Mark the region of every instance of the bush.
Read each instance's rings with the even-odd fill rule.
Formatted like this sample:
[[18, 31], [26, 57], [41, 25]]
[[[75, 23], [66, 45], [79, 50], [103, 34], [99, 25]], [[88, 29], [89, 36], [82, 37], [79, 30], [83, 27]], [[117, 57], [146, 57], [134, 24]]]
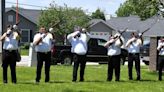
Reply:
[[24, 45], [24, 49], [29, 49], [30, 45], [30, 43], [25, 43]]

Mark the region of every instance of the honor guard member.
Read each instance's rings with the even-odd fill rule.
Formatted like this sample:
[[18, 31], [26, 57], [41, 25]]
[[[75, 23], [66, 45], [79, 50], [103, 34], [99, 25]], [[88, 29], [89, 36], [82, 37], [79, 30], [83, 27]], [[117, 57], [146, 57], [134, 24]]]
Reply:
[[108, 41], [104, 44], [104, 48], [105, 46], [108, 50], [108, 54], [107, 52], [108, 58], [108, 68], [107, 77], [107, 81], [111, 81], [112, 79], [113, 74], [113, 70], [115, 70], [115, 81], [119, 81], [120, 79], [120, 61], [121, 47], [123, 44], [123, 42], [121, 38], [120, 39], [120, 34], [118, 33], [116, 33], [115, 36], [111, 36], [109, 40], [110, 41]]
[[52, 42], [53, 38], [52, 34], [46, 31], [45, 27], [41, 26], [43, 27], [40, 27], [39, 33], [35, 34], [34, 38], [33, 43], [35, 47], [35, 51], [37, 52], [37, 63], [36, 78], [36, 83], [39, 83], [41, 78], [41, 72], [43, 64], [44, 61], [45, 63], [45, 82], [49, 82], [50, 78], [49, 74], [50, 70], [51, 53]]
[[9, 25], [7, 28], [7, 30], [0, 38], [1, 41], [3, 41], [3, 51], [2, 56], [3, 60], [2, 58], [3, 75], [3, 82], [6, 83], [8, 82], [7, 77], [7, 69], [9, 65], [10, 67], [11, 73], [12, 83], [16, 83], [17, 82], [16, 75], [16, 63], [17, 59], [14, 57], [17, 55], [18, 45], [18, 41], [20, 38], [19, 34], [15, 31], [12, 30], [12, 25]]
[[140, 51], [140, 47], [143, 43], [142, 35], [141, 34], [137, 35], [138, 34], [134, 32], [131, 34], [132, 38], [127, 41], [126, 46], [128, 50], [128, 54], [129, 52], [128, 57], [128, 70], [129, 80], [133, 80], [132, 71], [133, 65], [133, 61], [135, 61], [135, 67], [137, 75], [137, 80], [140, 80], [141, 79], [140, 70], [140, 54], [139, 56]]
[[71, 51], [73, 54], [73, 60], [74, 64], [73, 69], [73, 77], [72, 81], [75, 82], [77, 79], [77, 73], [79, 65], [80, 63], [80, 80], [81, 82], [84, 81], [84, 74], [86, 63], [86, 54], [88, 49], [88, 45], [87, 43], [89, 40], [90, 36], [88, 32], [87, 33], [86, 29], [81, 29], [79, 26], [76, 30], [75, 28], [75, 32], [72, 33], [67, 36], [67, 38], [71, 44], [72, 46]]
[[162, 71], [164, 64], [164, 37], [160, 39], [158, 45], [157, 50], [159, 51], [158, 58], [158, 64], [159, 76], [158, 80], [161, 81], [162, 79]]

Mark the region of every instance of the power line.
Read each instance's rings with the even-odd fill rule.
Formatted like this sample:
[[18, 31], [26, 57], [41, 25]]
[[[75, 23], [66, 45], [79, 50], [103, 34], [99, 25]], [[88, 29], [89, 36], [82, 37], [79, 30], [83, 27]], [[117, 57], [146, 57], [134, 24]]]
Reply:
[[[36, 7], [43, 8], [47, 8], [49, 7], [41, 6], [40, 6], [28, 4], [19, 3], [19, 5], [27, 6]], [[5, 3], [11, 4], [15, 4], [16, 6], [16, 3], [12, 2], [7, 2]]]
[[[30, 4], [18, 3], [19, 5], [24, 6], [36, 7], [41, 8], [49, 8], [45, 6], [32, 5]], [[16, 4], [15, 2], [8, 2], [8, 1], [5, 3], [17, 5]], [[87, 13], [92, 14], [94, 12], [84, 11]], [[110, 14], [104, 13], [104, 15], [112, 15]]]

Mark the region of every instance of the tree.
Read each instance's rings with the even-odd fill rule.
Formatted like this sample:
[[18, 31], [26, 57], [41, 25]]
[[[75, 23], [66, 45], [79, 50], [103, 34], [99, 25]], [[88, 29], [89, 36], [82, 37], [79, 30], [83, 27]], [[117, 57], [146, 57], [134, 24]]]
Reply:
[[91, 17], [94, 19], [101, 19], [105, 20], [105, 17], [104, 12], [103, 12], [99, 9], [96, 10], [96, 11], [92, 13]]
[[44, 26], [48, 28], [53, 27], [54, 29], [54, 31], [57, 41], [61, 41], [63, 42], [65, 38], [64, 39], [64, 35], [69, 33], [73, 31], [74, 27], [74, 26], [78, 25], [76, 26], [86, 27], [88, 22], [89, 22], [89, 16], [85, 14], [85, 12], [80, 8], [70, 8], [66, 6], [68, 5], [66, 5], [62, 7], [57, 5], [54, 2], [50, 4], [50, 7], [45, 10], [42, 10], [41, 16], [39, 18], [38, 26]]
[[125, 3], [124, 2], [122, 6], [121, 4], [119, 8], [116, 12], [117, 16], [123, 16], [136, 15], [140, 16], [142, 20], [149, 18], [153, 16], [158, 13], [160, 9], [159, 8], [160, 4], [161, 5], [159, 2], [159, 0], [127, 0]]

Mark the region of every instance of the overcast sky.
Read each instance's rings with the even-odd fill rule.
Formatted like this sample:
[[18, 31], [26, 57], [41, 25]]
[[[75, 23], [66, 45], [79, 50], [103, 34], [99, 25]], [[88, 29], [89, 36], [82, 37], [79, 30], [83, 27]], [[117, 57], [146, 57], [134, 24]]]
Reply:
[[[55, 1], [57, 5], [61, 5], [61, 6], [65, 4], [70, 7], [80, 7], [85, 10], [89, 12], [93, 12], [98, 8], [99, 8], [104, 11], [105, 14], [108, 14], [115, 15], [115, 11], [117, 10], [121, 3], [125, 2], [127, 0], [18, 0], [18, 1], [20, 4], [19, 6], [24, 8], [33, 9], [43, 9], [45, 8], [31, 6], [23, 5], [20, 5], [22, 4], [34, 5], [39, 6], [48, 7], [51, 2], [54, 1]], [[12, 3], [16, 3], [17, 0], [6, 0], [6, 7], [10, 7], [14, 5], [16, 4], [10, 4]]]

